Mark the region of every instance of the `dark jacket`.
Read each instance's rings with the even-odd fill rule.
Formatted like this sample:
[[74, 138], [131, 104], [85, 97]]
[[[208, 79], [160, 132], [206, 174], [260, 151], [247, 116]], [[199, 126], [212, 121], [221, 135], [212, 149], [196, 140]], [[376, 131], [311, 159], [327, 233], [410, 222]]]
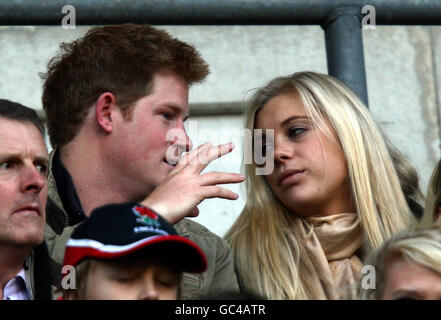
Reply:
[[51, 300], [51, 274], [50, 259], [45, 241], [42, 244], [38, 246], [32, 251], [30, 255], [25, 261], [24, 267], [25, 271], [26, 285], [27, 290], [29, 294], [29, 298], [32, 300]]

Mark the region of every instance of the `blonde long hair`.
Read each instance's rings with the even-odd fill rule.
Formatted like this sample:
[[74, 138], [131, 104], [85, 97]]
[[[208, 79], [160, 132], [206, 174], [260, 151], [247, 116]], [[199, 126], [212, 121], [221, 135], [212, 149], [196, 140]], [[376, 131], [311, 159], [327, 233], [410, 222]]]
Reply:
[[[441, 160], [439, 160], [437, 165], [434, 170], [431, 176], [427, 193], [425, 206], [423, 218], [421, 224], [426, 226], [436, 222], [436, 215], [438, 206], [441, 204]], [[441, 223], [441, 219], [439, 222]]]
[[[362, 102], [343, 84], [330, 76], [309, 72], [300, 72], [288, 77], [276, 78], [264, 87], [259, 89], [253, 96], [246, 114], [246, 128], [253, 130], [257, 113], [270, 99], [283, 93], [295, 91], [299, 93], [306, 110], [314, 126], [326, 132], [326, 125], [323, 119], [328, 119], [337, 133], [346, 158], [353, 199], [368, 248], [376, 248], [397, 231], [411, 225], [415, 222], [404, 197], [397, 174], [382, 136]], [[316, 299], [318, 290], [311, 276], [313, 265], [305, 251], [298, 230], [292, 227], [290, 213], [275, 196], [263, 176], [255, 175], [256, 163], [245, 165], [247, 201], [243, 211], [225, 236], [233, 251], [241, 286], [266, 296], [270, 299]]]
[[379, 299], [383, 296], [384, 288], [386, 281], [387, 268], [391, 258], [395, 257], [402, 258], [411, 263], [415, 263], [435, 271], [441, 275], [441, 229], [437, 226], [433, 225], [428, 227], [408, 230], [404, 230], [394, 235], [389, 239], [379, 248], [370, 253], [364, 264], [373, 266], [375, 270], [375, 280], [376, 284], [375, 289], [367, 289], [360, 288], [361, 298], [366, 300]]

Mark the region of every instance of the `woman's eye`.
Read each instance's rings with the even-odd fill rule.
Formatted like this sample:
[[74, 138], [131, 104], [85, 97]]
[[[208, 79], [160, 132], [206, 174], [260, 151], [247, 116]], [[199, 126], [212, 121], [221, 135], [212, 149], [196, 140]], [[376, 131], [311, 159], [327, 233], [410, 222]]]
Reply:
[[302, 127], [292, 127], [294, 128], [290, 128], [288, 132], [288, 136], [291, 138], [293, 138], [301, 134], [306, 131], [306, 129]]

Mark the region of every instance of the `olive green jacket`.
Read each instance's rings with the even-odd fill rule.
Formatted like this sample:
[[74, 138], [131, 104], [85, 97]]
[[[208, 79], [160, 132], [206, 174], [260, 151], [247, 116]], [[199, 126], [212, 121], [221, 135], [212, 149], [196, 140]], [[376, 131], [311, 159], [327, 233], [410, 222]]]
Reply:
[[[179, 235], [186, 237], [198, 244], [205, 254], [207, 258], [208, 266], [207, 270], [201, 274], [196, 274], [184, 273], [183, 278], [181, 294], [181, 299], [199, 299], [208, 296], [216, 295], [222, 292], [239, 292], [239, 289], [235, 272], [232, 254], [228, 245], [225, 240], [213, 233], [203, 226], [189, 219], [185, 219], [174, 225]], [[56, 283], [61, 283], [61, 267], [64, 257], [65, 246], [72, 232], [77, 225], [69, 226], [69, 218], [67, 213], [64, 209], [58, 193], [54, 177], [51, 172], [48, 179], [47, 223], [45, 238], [51, 258], [58, 264], [59, 268], [52, 276], [56, 279]], [[51, 165], [54, 151], [51, 154]]]

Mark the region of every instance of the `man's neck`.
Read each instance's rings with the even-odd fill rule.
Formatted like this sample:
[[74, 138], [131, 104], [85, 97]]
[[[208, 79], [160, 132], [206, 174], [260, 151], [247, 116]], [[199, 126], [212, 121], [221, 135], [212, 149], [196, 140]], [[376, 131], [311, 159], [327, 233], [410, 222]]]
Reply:
[[30, 254], [32, 250], [28, 248], [24, 248], [12, 247], [8, 245], [0, 245], [0, 300], [3, 299], [3, 292], [5, 287], [8, 282], [16, 276], [23, 267], [24, 263], [26, 259]]
[[119, 182], [113, 171], [106, 168], [106, 159], [101, 159], [101, 153], [96, 151], [96, 149], [91, 148], [84, 152], [82, 148], [76, 148], [74, 145], [69, 147], [60, 149], [60, 157], [61, 161], [70, 174], [78, 196], [85, 214], [89, 217], [94, 208], [111, 203], [117, 203], [136, 200], [137, 199], [131, 199], [129, 194], [125, 193], [127, 189]]

